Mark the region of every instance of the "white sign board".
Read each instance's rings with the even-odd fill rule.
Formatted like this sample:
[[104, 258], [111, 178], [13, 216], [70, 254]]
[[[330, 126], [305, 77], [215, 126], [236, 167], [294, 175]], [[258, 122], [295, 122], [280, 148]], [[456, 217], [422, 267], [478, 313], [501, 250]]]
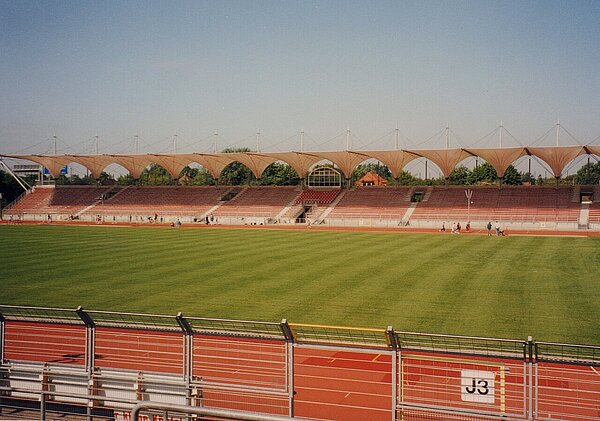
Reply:
[[461, 372], [461, 395], [462, 401], [494, 404], [494, 372], [487, 371], [462, 369]]

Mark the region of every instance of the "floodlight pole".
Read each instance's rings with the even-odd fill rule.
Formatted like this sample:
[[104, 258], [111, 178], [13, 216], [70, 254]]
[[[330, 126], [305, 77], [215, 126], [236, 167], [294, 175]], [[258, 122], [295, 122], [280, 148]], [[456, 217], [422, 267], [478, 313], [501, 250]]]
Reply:
[[473, 193], [474, 192], [470, 189], [466, 189], [468, 190], [465, 190], [465, 195], [467, 199], [467, 210], [468, 214], [467, 217], [467, 221], [470, 225], [470, 210], [471, 200]]
[[346, 150], [349, 151], [350, 149], [350, 129], [351, 128], [347, 127], [346, 136]]
[[398, 150], [399, 146], [399, 129], [400, 128], [396, 127], [395, 132], [395, 149]]
[[445, 129], [445, 148], [448, 149], [449, 147], [449, 125], [447, 125]]
[[304, 129], [301, 129], [300, 136], [300, 151], [303, 152], [304, 146]]

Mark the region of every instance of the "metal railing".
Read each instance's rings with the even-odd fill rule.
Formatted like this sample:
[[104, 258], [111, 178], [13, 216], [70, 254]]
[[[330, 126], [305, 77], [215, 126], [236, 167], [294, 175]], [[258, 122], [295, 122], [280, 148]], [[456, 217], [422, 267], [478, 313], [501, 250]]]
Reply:
[[[105, 408], [129, 412], [140, 402], [146, 404], [138, 407], [168, 410], [168, 405], [178, 405], [184, 414], [196, 413], [189, 408], [202, 408], [203, 415], [217, 415], [217, 410], [228, 409], [259, 414], [265, 420], [282, 420], [297, 415], [326, 419], [331, 411], [349, 417], [379, 417], [384, 413], [393, 420], [410, 419], [409, 412], [443, 417], [448, 413], [461, 419], [580, 420], [600, 411], [600, 382], [597, 377], [600, 360], [600, 347], [593, 346], [519, 340], [395, 331], [391, 326], [384, 328], [360, 328], [281, 322], [252, 321], [138, 313], [0, 305], [0, 410], [19, 399], [35, 399], [34, 409], [44, 415], [48, 402], [67, 412], [61, 405], [81, 406], [77, 411], [93, 419], [93, 411]], [[485, 388], [476, 390], [478, 384], [485, 384]]]

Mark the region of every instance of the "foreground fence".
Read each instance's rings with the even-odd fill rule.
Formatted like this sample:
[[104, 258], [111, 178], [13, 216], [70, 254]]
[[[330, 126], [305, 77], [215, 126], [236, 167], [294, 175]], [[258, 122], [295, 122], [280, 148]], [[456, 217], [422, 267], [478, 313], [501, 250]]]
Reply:
[[[134, 406], [142, 402], [151, 402], [153, 406], [182, 406], [253, 412], [278, 417], [295, 417], [320, 420], [566, 420], [600, 420], [600, 347], [512, 340], [400, 332], [391, 329], [360, 329], [299, 324], [258, 322], [161, 315], [122, 313], [69, 309], [0, 306], [0, 419], [31, 418], [51, 419], [54, 415], [75, 414], [81, 418], [129, 420]], [[144, 412], [145, 420], [185, 420], [186, 414], [170, 415], [159, 412]]]

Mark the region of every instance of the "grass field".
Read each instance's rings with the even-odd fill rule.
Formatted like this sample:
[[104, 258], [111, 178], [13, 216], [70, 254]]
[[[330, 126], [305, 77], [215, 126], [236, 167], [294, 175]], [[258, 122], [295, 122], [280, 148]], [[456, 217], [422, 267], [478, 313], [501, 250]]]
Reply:
[[385, 327], [390, 325], [399, 330], [527, 339], [528, 334], [539, 340], [600, 345], [600, 238], [454, 236], [450, 235], [238, 229], [178, 229], [110, 227], [0, 226], [0, 304], [70, 307], [80, 305], [90, 309], [174, 314], [179, 311], [196, 316], [276, 321], [286, 317], [289, 321], [362, 327]]

